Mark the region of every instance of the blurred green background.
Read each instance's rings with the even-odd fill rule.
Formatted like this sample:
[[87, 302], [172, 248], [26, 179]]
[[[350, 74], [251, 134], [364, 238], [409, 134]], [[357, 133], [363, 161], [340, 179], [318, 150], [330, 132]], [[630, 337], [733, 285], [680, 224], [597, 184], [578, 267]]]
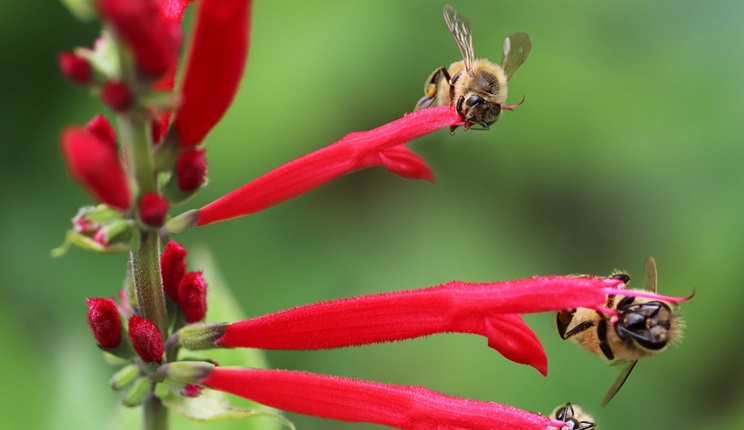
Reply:
[[[271, 366], [403, 384], [416, 384], [453, 395], [495, 401], [545, 413], [570, 399], [593, 412], [602, 429], [712, 428], [731, 429], [744, 427], [744, 346], [740, 313], [744, 303], [744, 167], [744, 80], [744, 3], [737, 1], [471, 1], [452, 2], [473, 24], [476, 55], [499, 60], [503, 37], [516, 31], [528, 32], [533, 42], [532, 54], [510, 83], [511, 102], [527, 99], [517, 111], [505, 113], [491, 132], [438, 132], [411, 145], [429, 161], [437, 176], [436, 184], [400, 180], [378, 168], [350, 175], [291, 201], [252, 216], [190, 231], [175, 237], [187, 247], [208, 245], [247, 315], [257, 315], [323, 299], [435, 285], [451, 280], [486, 281], [571, 273], [607, 274], [614, 268], [627, 269], [638, 281], [646, 256], [657, 258], [660, 293], [697, 296], [682, 307], [687, 328], [682, 344], [641, 364], [609, 407], [600, 410], [599, 401], [617, 374], [601, 360], [558, 338], [551, 314], [527, 318], [542, 340], [550, 361], [549, 377], [504, 360], [477, 336], [444, 335], [400, 343], [334, 351], [267, 353]], [[113, 295], [121, 285], [125, 255], [101, 256], [74, 249], [64, 258], [52, 259], [48, 252], [60, 243], [73, 213], [91, 199], [68, 178], [58, 147], [58, 133], [67, 124], [83, 124], [103, 108], [83, 90], [63, 80], [56, 70], [55, 53], [80, 45], [91, 45], [99, 24], [80, 24], [57, 2], [5, 1], [0, 4], [0, 106], [2, 205], [0, 212], [0, 332], [2, 377], [0, 420], [2, 428], [103, 429], [118, 400], [106, 384], [114, 369], [103, 363], [85, 322], [85, 297]], [[367, 130], [399, 117], [412, 109], [431, 70], [456, 60], [459, 53], [441, 17], [441, 1], [272, 2], [255, 1], [251, 47], [244, 83], [233, 106], [209, 137], [210, 186], [174, 214], [208, 202], [284, 162], [331, 143], [350, 131]], [[371, 429], [380, 427], [289, 415], [301, 429]]]

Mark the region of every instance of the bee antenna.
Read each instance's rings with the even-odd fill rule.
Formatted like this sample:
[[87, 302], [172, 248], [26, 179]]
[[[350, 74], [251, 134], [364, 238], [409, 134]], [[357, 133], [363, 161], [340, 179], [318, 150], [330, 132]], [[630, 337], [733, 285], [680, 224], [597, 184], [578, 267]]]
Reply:
[[514, 105], [504, 106], [502, 106], [502, 110], [508, 110], [510, 111], [518, 107], [525, 101], [525, 97], [523, 96], [522, 100], [518, 103]]

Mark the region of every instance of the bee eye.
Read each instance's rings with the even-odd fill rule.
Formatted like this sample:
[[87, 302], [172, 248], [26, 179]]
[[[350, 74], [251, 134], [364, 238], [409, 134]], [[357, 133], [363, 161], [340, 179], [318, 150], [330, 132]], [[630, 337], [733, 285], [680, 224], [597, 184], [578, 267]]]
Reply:
[[474, 96], [470, 96], [466, 101], [465, 104], [470, 107], [478, 105], [484, 103], [485, 101], [483, 98], [477, 95], [472, 95]]

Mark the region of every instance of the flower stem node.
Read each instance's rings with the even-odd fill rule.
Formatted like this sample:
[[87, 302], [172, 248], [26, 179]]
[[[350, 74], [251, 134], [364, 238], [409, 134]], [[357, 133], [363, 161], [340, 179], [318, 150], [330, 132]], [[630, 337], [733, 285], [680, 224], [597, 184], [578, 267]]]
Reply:
[[149, 378], [145, 377], [141, 377], [136, 379], [129, 390], [126, 394], [122, 402], [126, 407], [135, 407], [141, 405], [150, 392], [153, 384]]
[[218, 348], [222, 347], [214, 342], [223, 336], [229, 324], [227, 323], [200, 323], [186, 326], [182, 328], [172, 337], [172, 341], [176, 342], [185, 348], [193, 351]]
[[169, 377], [177, 381], [187, 384], [200, 384], [201, 380], [209, 375], [217, 366], [209, 362], [195, 361], [181, 361], [177, 362], [169, 363], [160, 367], [157, 372], [159, 378]]
[[160, 332], [152, 321], [141, 317], [137, 315], [133, 315], [129, 320], [128, 326], [129, 330], [129, 335], [133, 348], [142, 360], [149, 363], [154, 362], [160, 363], [164, 353], [164, 347]]
[[121, 391], [123, 390], [135, 381], [140, 374], [140, 368], [135, 364], [130, 364], [125, 366], [116, 373], [112, 378], [110, 382], [111, 386], [114, 391]]

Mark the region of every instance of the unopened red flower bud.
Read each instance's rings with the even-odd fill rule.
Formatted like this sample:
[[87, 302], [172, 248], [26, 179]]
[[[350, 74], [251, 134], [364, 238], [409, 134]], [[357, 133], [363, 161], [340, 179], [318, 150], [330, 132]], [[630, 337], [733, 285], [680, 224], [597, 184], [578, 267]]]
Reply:
[[206, 314], [207, 306], [206, 298], [207, 290], [207, 284], [203, 277], [202, 271], [186, 273], [179, 284], [178, 293], [178, 299], [184, 314], [185, 320], [189, 323], [194, 323], [203, 320]]
[[180, 190], [188, 192], [196, 190], [204, 184], [206, 180], [207, 167], [206, 156], [206, 150], [202, 149], [190, 149], [180, 154], [176, 160], [175, 169]]
[[115, 130], [105, 116], [98, 114], [86, 125], [85, 130], [98, 137], [105, 142], [110, 143], [113, 151], [117, 151], [117, 139]]
[[117, 112], [122, 112], [128, 109], [132, 104], [134, 100], [134, 96], [131, 90], [127, 84], [121, 81], [108, 81], [101, 87], [101, 98], [103, 102]]
[[188, 253], [186, 249], [176, 241], [171, 240], [165, 247], [162, 253], [160, 261], [164, 292], [175, 302], [178, 302], [178, 291], [180, 283], [186, 272], [186, 257]]
[[112, 299], [104, 298], [85, 299], [88, 306], [87, 321], [100, 347], [108, 349], [115, 348], [121, 343], [121, 323], [119, 313], [116, 304]]
[[135, 351], [144, 362], [160, 362], [164, 352], [164, 347], [160, 332], [152, 321], [133, 314], [128, 323], [130, 341]]
[[80, 84], [87, 84], [91, 82], [92, 76], [92, 69], [87, 59], [78, 55], [73, 52], [64, 52], [58, 55], [58, 62], [62, 75], [74, 82]]
[[148, 76], [156, 78], [166, 73], [177, 60], [179, 47], [182, 37], [178, 21], [167, 18], [164, 10], [166, 2], [158, 0], [96, 0], [99, 11], [106, 21], [110, 23], [116, 32], [131, 49], [138, 69]]
[[168, 212], [169, 207], [169, 203], [167, 199], [158, 193], [150, 192], [144, 194], [140, 200], [139, 211], [140, 220], [150, 226], [157, 227], [161, 226], [164, 222]]
[[79, 127], [69, 127], [63, 131], [61, 138], [62, 149], [70, 174], [101, 202], [121, 210], [127, 210], [131, 204], [128, 178], [119, 160], [117, 152], [113, 150], [110, 143]]

